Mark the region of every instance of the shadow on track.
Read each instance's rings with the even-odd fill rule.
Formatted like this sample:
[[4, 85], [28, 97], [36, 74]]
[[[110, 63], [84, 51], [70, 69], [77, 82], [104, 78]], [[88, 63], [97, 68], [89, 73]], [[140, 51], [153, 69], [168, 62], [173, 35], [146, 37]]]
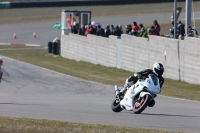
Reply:
[[166, 114], [155, 114], [145, 113], [141, 113], [141, 115], [145, 115], [154, 116], [166, 116], [179, 117], [200, 117], [200, 116], [194, 116], [184, 115], [180, 115]]

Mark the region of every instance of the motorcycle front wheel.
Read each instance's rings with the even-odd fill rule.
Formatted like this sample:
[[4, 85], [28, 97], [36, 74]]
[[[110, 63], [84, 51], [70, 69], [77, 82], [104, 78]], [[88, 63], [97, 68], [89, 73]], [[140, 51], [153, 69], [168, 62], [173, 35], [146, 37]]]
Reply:
[[134, 104], [133, 111], [135, 114], [139, 114], [148, 106], [150, 102], [152, 97], [150, 95], [146, 94], [142, 99], [140, 102], [137, 102]]
[[114, 100], [111, 105], [111, 110], [112, 108], [113, 112], [120, 112], [124, 109], [122, 109], [119, 102], [116, 102], [116, 100]]

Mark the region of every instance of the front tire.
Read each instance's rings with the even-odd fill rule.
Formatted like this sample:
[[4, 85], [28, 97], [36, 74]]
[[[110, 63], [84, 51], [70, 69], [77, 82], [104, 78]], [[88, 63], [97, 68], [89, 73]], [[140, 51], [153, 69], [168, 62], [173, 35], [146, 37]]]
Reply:
[[140, 103], [137, 103], [140, 105], [136, 105], [136, 103], [134, 104], [133, 111], [135, 114], [139, 114], [148, 106], [150, 102], [152, 97], [150, 95], [146, 94], [142, 99]]
[[111, 105], [111, 110], [112, 108], [113, 112], [121, 112], [123, 110], [120, 105], [120, 102], [116, 103], [116, 100], [114, 100]]

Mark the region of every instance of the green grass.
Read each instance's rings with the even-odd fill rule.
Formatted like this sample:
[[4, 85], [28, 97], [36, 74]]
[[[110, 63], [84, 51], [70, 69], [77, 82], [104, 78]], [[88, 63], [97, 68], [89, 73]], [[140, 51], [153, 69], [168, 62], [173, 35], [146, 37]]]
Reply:
[[[126, 78], [134, 74], [132, 73], [134, 72], [127, 71], [120, 69], [108, 67], [105, 67], [100, 65], [96, 65], [89, 63], [80, 61], [80, 62], [63, 58], [61, 57], [54, 57], [50, 55], [47, 54], [47, 50], [46, 49], [28, 50], [16, 50], [12, 50], [12, 53], [8, 50], [1, 50], [4, 46], [0, 46], [0, 54], [11, 58], [30, 63], [39, 66], [56, 71], [66, 74], [70, 75], [84, 79], [93, 81], [105, 84], [113, 85], [117, 84], [121, 86], [123, 86]], [[167, 96], [182, 98], [187, 99], [200, 101], [200, 85], [191, 84], [185, 83], [187, 82], [182, 82], [169, 79], [165, 79], [165, 82], [163, 86], [161, 94]]]
[[174, 132], [164, 131], [160, 130], [146, 129], [132, 128], [126, 127], [114, 126], [95, 124], [84, 124], [80, 123], [64, 122], [52, 120], [29, 119], [27, 118], [14, 118], [4, 117], [0, 117], [0, 132], [3, 133], [176, 133]]

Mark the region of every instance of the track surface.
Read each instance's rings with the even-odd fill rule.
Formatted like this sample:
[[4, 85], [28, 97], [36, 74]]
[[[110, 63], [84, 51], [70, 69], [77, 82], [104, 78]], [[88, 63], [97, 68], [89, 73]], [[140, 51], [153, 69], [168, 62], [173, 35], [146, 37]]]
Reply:
[[198, 133], [200, 129], [199, 125], [200, 121], [200, 102], [191, 101], [159, 96], [156, 99], [156, 103], [155, 107], [146, 109], [142, 114], [138, 115], [127, 111], [123, 111], [120, 113], [115, 113], [111, 111], [110, 105], [114, 97], [114, 91], [113, 86], [105, 85], [88, 81], [62, 74], [42, 68], [25, 63], [17, 61], [4, 57], [4, 63], [3, 67], [4, 75], [2, 83], [0, 85], [0, 115], [3, 116], [26, 117], [33, 118], [52, 119], [66, 121], [76, 122], [93, 123], [125, 126], [141, 128], [147, 128], [171, 130], [179, 131], [194, 132]]
[[[60, 23], [60, 19], [59, 21], [49, 22], [32, 23], [26, 24], [22, 24], [8, 25], [0, 26], [0, 31], [4, 31], [0, 33], [0, 43], [7, 43], [34, 44], [38, 44], [46, 46], [49, 41], [53, 41], [54, 38], [60, 36], [61, 32], [62, 31], [58, 30], [52, 28], [55, 23]], [[114, 26], [118, 25], [122, 25], [131, 24], [135, 21], [139, 24], [139, 23], [152, 22], [153, 25], [153, 20], [157, 19], [160, 24], [165, 21], [169, 21], [170, 24], [171, 22], [171, 18], [172, 14], [167, 13], [165, 14], [152, 14], [136, 16], [123, 16], [119, 17], [99, 18], [95, 18], [91, 20], [100, 23], [104, 28], [109, 24], [114, 24]], [[185, 14], [183, 11], [178, 19], [183, 19], [185, 18]], [[200, 12], [195, 12], [195, 18], [200, 18]], [[12, 39], [14, 32], [16, 32], [17, 39]], [[34, 30], [36, 33], [37, 38], [32, 37]]]

